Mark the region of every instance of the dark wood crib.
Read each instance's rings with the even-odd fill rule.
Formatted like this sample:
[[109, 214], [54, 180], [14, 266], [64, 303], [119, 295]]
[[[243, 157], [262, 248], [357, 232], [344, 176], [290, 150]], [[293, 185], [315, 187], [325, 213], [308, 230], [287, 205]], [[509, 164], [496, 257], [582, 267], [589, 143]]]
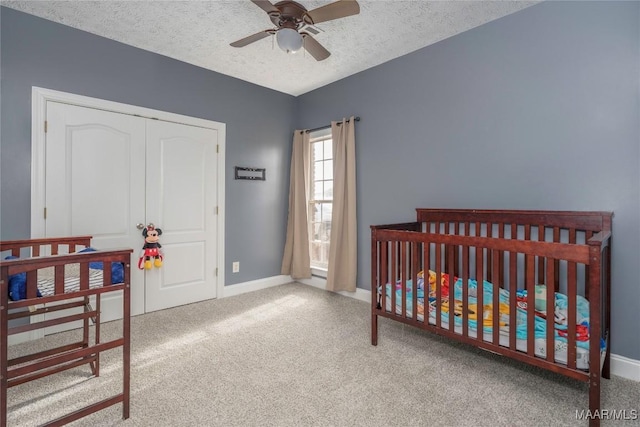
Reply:
[[[118, 348], [122, 348], [122, 391], [114, 396], [88, 405], [49, 422], [46, 426], [60, 426], [112, 405], [122, 403], [122, 414], [125, 419], [129, 417], [130, 373], [130, 260], [132, 249], [116, 249], [74, 253], [90, 246], [91, 236], [80, 236], [7, 241], [0, 242], [0, 332], [0, 427], [5, 427], [8, 421], [7, 394], [9, 388], [73, 368], [86, 367], [86, 373], [90, 376], [100, 376], [100, 354], [105, 351]], [[82, 325], [82, 338], [77, 342], [10, 359], [8, 351], [8, 336], [79, 321]], [[100, 326], [101, 296], [122, 292], [122, 337], [105, 342], [101, 341]], [[9, 299], [11, 278], [22, 274], [25, 279], [25, 298], [14, 300]], [[117, 271], [119, 277], [112, 276], [112, 264], [118, 264], [122, 269]], [[40, 320], [53, 313], [57, 313], [57, 317]], [[95, 307], [91, 306], [89, 297], [95, 297]], [[21, 319], [28, 319], [28, 323], [23, 322], [15, 323]], [[6, 260], [7, 255], [18, 258]], [[39, 278], [46, 272], [47, 279]], [[69, 310], [77, 310], [69, 315]]]
[[[371, 226], [371, 341], [377, 346], [379, 316], [395, 320], [585, 382], [589, 383], [589, 409], [592, 414], [600, 408], [600, 377], [610, 378], [610, 345], [611, 236], [612, 212], [434, 209], [419, 209], [416, 222]], [[599, 418], [591, 417], [590, 426], [599, 426]], [[537, 327], [545, 329], [542, 333], [529, 333]], [[420, 300], [420, 286], [424, 291]]]

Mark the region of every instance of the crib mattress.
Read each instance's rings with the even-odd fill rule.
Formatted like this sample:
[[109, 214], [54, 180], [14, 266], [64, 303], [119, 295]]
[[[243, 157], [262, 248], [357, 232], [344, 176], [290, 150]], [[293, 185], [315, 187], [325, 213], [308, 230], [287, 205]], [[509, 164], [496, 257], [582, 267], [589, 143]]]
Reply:
[[[556, 363], [567, 365], [567, 343], [559, 340], [555, 340], [554, 358]], [[576, 347], [576, 368], [587, 371], [589, 370], [589, 352], [587, 348]], [[546, 339], [537, 337], [534, 341], [534, 347], [535, 355], [542, 358], [546, 358], [547, 344]], [[499, 336], [499, 344], [504, 347], [509, 348], [509, 336], [508, 331], [501, 328]], [[526, 353], [527, 349], [527, 340], [523, 339], [516, 339], [516, 349]], [[493, 343], [493, 332], [483, 331], [483, 341]], [[441, 318], [441, 328], [450, 330], [448, 319]], [[477, 338], [477, 329], [468, 328], [468, 337]], [[406, 311], [406, 316], [412, 318], [412, 308], [410, 304], [407, 304]], [[454, 325], [454, 332], [462, 335], [462, 325]], [[386, 298], [386, 311], [391, 312], [391, 303], [390, 298]], [[402, 315], [402, 308], [400, 304], [396, 304], [396, 315]], [[424, 316], [418, 312], [417, 318], [419, 322], [424, 322]], [[429, 316], [429, 324], [434, 325], [436, 324], [435, 318]]]

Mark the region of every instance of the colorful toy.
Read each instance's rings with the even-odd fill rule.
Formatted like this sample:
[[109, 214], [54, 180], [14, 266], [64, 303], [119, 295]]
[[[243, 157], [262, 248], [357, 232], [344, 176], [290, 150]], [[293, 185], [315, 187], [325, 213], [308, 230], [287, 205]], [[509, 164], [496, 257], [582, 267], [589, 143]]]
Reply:
[[160, 249], [162, 247], [158, 241], [162, 232], [161, 228], [157, 228], [151, 224], [142, 230], [142, 235], [144, 236], [145, 240], [139, 260], [138, 264], [138, 268], [148, 270], [152, 268], [152, 265], [156, 267], [162, 267], [163, 255]]

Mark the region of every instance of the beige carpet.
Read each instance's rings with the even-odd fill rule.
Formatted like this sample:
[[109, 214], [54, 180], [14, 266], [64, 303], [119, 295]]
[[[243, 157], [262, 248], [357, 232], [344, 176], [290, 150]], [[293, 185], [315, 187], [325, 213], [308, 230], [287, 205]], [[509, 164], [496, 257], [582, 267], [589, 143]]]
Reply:
[[[132, 395], [131, 418], [123, 422], [120, 404], [73, 423], [79, 426], [491, 426], [588, 425], [576, 419], [576, 411], [588, 408], [588, 388], [582, 383], [463, 345], [381, 318], [378, 347], [370, 346], [370, 306], [360, 301], [299, 284], [290, 284], [225, 299], [208, 301], [132, 318]], [[86, 366], [9, 389], [9, 426], [33, 426], [62, 415], [85, 403], [116, 394], [121, 382], [120, 351], [105, 352], [100, 378], [90, 378]], [[640, 411], [640, 384], [616, 377], [603, 381], [602, 408], [612, 410]], [[68, 332], [9, 348], [12, 356], [74, 339], [78, 332]], [[103, 337], [119, 335], [122, 323], [116, 321], [103, 326]], [[607, 425], [640, 425], [640, 421], [603, 422]]]

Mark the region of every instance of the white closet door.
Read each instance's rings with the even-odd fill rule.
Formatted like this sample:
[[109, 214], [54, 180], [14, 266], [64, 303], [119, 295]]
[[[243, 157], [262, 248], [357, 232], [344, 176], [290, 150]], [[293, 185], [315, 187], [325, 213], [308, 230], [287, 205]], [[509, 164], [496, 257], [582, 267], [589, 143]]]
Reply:
[[147, 120], [147, 146], [146, 201], [147, 220], [163, 231], [159, 239], [164, 255], [164, 262], [161, 268], [153, 268], [146, 272], [146, 311], [148, 312], [216, 297], [216, 255], [217, 154], [218, 132], [214, 130], [161, 121]]
[[[93, 235], [92, 245], [96, 248], [133, 248], [131, 275], [132, 315], [139, 314], [216, 297], [217, 237], [216, 222], [217, 188], [217, 157], [218, 131], [204, 128], [154, 120], [123, 114], [53, 102], [47, 102], [47, 117], [45, 190], [47, 215], [45, 229], [45, 236]], [[144, 239], [138, 225], [152, 223], [164, 231], [159, 240], [165, 256], [164, 266], [140, 271], [137, 266]], [[102, 316], [104, 320], [122, 318], [121, 296], [103, 297]], [[46, 334], [61, 331], [61, 326], [45, 330]]]
[[[46, 205], [47, 213], [45, 231], [46, 237], [84, 235], [93, 235], [92, 246], [98, 249], [117, 248], [141, 248], [143, 239], [135, 224], [145, 222], [145, 119], [138, 117], [53, 102], [47, 102], [48, 131], [46, 137]], [[133, 267], [131, 276], [132, 314], [144, 313], [144, 273]], [[121, 296], [103, 297], [102, 314], [104, 321], [122, 317]], [[135, 264], [137, 251], [133, 251], [132, 268]]]

